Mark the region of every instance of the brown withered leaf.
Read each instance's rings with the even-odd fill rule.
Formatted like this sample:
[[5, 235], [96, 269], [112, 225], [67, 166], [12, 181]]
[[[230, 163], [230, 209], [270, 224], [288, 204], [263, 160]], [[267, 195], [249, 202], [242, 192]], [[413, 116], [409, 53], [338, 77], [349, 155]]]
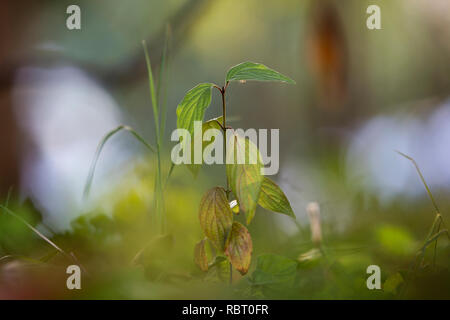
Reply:
[[201, 227], [206, 236], [219, 251], [223, 252], [230, 233], [233, 221], [233, 215], [224, 189], [220, 187], [214, 187], [207, 192], [203, 197], [200, 204], [199, 217]]
[[246, 227], [238, 222], [234, 222], [232, 226], [231, 232], [225, 251], [226, 256], [228, 257], [233, 267], [237, 270], [243, 275], [247, 273], [250, 265], [253, 247], [251, 237]]

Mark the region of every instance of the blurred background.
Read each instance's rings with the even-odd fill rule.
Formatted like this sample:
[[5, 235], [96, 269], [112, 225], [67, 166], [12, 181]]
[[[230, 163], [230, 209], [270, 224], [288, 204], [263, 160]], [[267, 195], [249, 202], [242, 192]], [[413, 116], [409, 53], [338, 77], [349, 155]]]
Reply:
[[[107, 279], [93, 281], [91, 291], [81, 293], [81, 297], [124, 298], [204, 297], [202, 284], [188, 292], [153, 280], [162, 278], [158, 266], [177, 265], [175, 279], [188, 284], [196, 267], [192, 261], [194, 243], [202, 238], [197, 216], [198, 204], [203, 193], [211, 187], [224, 182], [224, 167], [204, 167], [195, 180], [185, 167], [176, 167], [165, 191], [168, 233], [174, 235], [175, 254], [168, 260], [145, 266], [145, 276], [132, 269], [121, 270], [122, 259], [131, 259], [150, 238], [145, 220], [152, 211], [155, 160], [130, 134], [117, 134], [108, 142], [99, 160], [89, 199], [83, 199], [83, 189], [97, 145], [106, 133], [121, 124], [128, 124], [149, 141], [154, 142], [154, 125], [141, 40], [146, 40], [154, 69], [158, 71], [166, 37], [169, 33], [168, 74], [166, 81], [167, 122], [163, 152], [165, 173], [170, 167], [170, 134], [176, 126], [176, 107], [188, 90], [201, 82], [214, 82], [222, 86], [227, 69], [243, 61], [260, 62], [294, 79], [297, 85], [258, 83], [233, 83], [228, 91], [228, 112], [233, 128], [280, 128], [280, 172], [273, 179], [283, 188], [297, 216], [295, 223], [287, 217], [260, 210], [249, 229], [254, 239], [254, 257], [263, 252], [284, 253], [293, 259], [311, 246], [306, 205], [313, 200], [321, 206], [324, 242], [339, 244], [353, 253], [338, 257], [340, 265], [356, 277], [350, 283], [364, 283], [366, 265], [377, 264], [388, 274], [407, 267], [434, 220], [433, 207], [412, 163], [394, 152], [398, 150], [413, 157], [420, 167], [446, 219], [450, 192], [450, 2], [446, 0], [288, 0], [272, 1], [250, 0], [163, 0], [34, 1], [2, 1], [0, 5], [0, 198], [45, 235], [59, 240], [66, 249], [99, 272], [109, 270]], [[39, 258], [49, 255], [47, 244], [5, 215], [0, 215], [0, 256], [15, 256], [6, 260], [5, 272], [23, 272], [16, 256]], [[315, 274], [308, 290], [295, 289], [288, 297], [308, 298], [361, 297], [360, 291], [345, 291], [341, 286], [324, 286]], [[450, 294], [450, 275], [446, 269], [411, 294], [446, 297]], [[68, 292], [55, 290], [56, 285], [44, 292], [31, 291], [31, 281], [13, 289], [0, 292], [5, 297], [57, 296]], [[367, 7], [372, 4], [381, 7], [382, 30], [370, 30], [366, 27]], [[81, 30], [68, 30], [66, 9], [71, 3], [81, 7]], [[213, 102], [206, 114], [206, 119], [221, 115], [220, 95], [213, 91]], [[450, 252], [448, 241], [442, 241], [437, 260], [447, 269]], [[264, 296], [283, 297], [276, 291], [263, 292]], [[215, 297], [237, 294], [221, 290]], [[151, 281], [143, 288], [140, 279], [148, 279], [149, 271]]]

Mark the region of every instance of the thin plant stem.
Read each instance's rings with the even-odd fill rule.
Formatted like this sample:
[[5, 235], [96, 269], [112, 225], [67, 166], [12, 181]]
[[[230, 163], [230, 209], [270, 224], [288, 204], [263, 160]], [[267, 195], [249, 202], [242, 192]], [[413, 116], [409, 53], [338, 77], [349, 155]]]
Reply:
[[[436, 261], [437, 249], [437, 241], [438, 243], [437, 239], [434, 245], [433, 263], [433, 267], [437, 266], [436, 265]], [[437, 231], [439, 234], [441, 224], [441, 220], [440, 219], [437, 227]]]
[[445, 229], [438, 232], [429, 238], [424, 244], [420, 250], [419, 248], [419, 260], [415, 267], [415, 269], [417, 269], [424, 257], [427, 247], [432, 243], [438, 240], [438, 239], [441, 235], [445, 234], [449, 235], [448, 230]]
[[[227, 113], [226, 112], [226, 98], [225, 96], [227, 87], [228, 87], [229, 82], [227, 81], [224, 87], [220, 88], [214, 84], [214, 88], [215, 87], [220, 91], [222, 100], [222, 108], [223, 124], [221, 125], [224, 137], [224, 148], [223, 146], [225, 160], [226, 158], [227, 149], [226, 130], [227, 132], [226, 117]], [[229, 194], [229, 185], [228, 178], [226, 178], [226, 187], [227, 185], [226, 191], [228, 197]]]
[[[228, 157], [226, 157], [227, 151], [227, 147], [226, 132], [227, 128], [226, 121], [226, 97], [225, 99], [226, 90], [228, 86], [229, 82], [227, 81], [224, 87], [220, 88], [217, 86], [213, 86], [215, 87], [220, 91], [222, 99], [222, 107], [223, 125], [222, 127], [224, 139], [223, 140], [224, 142], [223, 151], [225, 159]], [[230, 194], [228, 177], [226, 175], [226, 191], [227, 199], [229, 202], [229, 192]], [[229, 284], [232, 285], [232, 265], [230, 261], [229, 264], [230, 275], [229, 280]]]
[[[223, 116], [223, 126], [224, 144], [224, 156], [226, 160], [227, 147], [226, 134], [227, 127], [226, 129], [226, 104], [225, 95], [225, 91], [223, 88], [222, 92]], [[227, 193], [228, 195], [229, 186], [228, 177], [226, 180], [227, 189]]]

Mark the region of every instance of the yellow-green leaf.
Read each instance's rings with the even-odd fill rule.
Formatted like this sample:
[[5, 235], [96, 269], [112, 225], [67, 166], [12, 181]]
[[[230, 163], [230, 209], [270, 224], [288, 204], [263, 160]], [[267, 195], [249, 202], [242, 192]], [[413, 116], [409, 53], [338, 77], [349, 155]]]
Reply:
[[183, 99], [178, 106], [176, 111], [177, 117], [177, 129], [184, 129], [188, 130], [193, 137], [194, 121], [203, 121], [205, 111], [211, 103], [211, 89], [213, 85], [212, 83], [202, 83], [189, 90]]
[[276, 212], [285, 214], [295, 219], [295, 215], [286, 196], [279, 186], [268, 177], [264, 176], [261, 188], [261, 192], [258, 200], [258, 204], [262, 207], [268, 210]]
[[195, 177], [197, 176], [199, 171], [202, 166], [201, 164], [194, 164], [194, 141], [199, 138], [202, 142], [202, 147], [201, 151], [203, 156], [203, 151], [207, 145], [208, 146], [215, 141], [203, 141], [203, 135], [206, 130], [213, 129], [222, 130], [221, 126], [223, 123], [223, 116], [217, 118], [211, 119], [207, 121], [202, 124], [202, 130], [194, 133], [193, 139], [191, 142], [191, 164], [186, 165]]
[[200, 224], [202, 229], [206, 236], [218, 250], [223, 251], [225, 247], [233, 222], [233, 214], [230, 208], [224, 188], [216, 187], [209, 190], [203, 197], [200, 204], [199, 214]]
[[225, 281], [229, 281], [230, 275], [230, 269], [228, 259], [224, 256], [219, 256], [221, 255], [214, 257], [214, 259], [209, 265], [208, 274], [207, 272], [206, 278], [209, 282], [213, 282], [218, 281], [222, 282]]
[[251, 237], [246, 227], [238, 222], [234, 222], [232, 226], [231, 232], [225, 251], [226, 256], [228, 257], [233, 267], [237, 270], [243, 275], [247, 273], [250, 265], [253, 247]]
[[237, 198], [239, 206], [239, 210], [245, 213], [247, 224], [250, 224], [254, 216], [260, 192], [263, 179], [261, 172], [263, 168], [259, 151], [253, 142], [246, 138], [241, 137], [234, 132], [228, 142], [227, 150], [226, 167], [228, 181], [231, 189]]
[[229, 70], [226, 77], [226, 81], [242, 80], [245, 81], [249, 80], [266, 81], [273, 81], [284, 82], [292, 84], [295, 84], [295, 81], [294, 81], [288, 77], [283, 75], [275, 70], [271, 69], [264, 65], [259, 63], [249, 62], [244, 62], [233, 67]]
[[203, 239], [195, 245], [194, 252], [194, 261], [197, 265], [202, 271], [207, 271], [208, 269], [208, 263], [205, 246], [205, 239]]

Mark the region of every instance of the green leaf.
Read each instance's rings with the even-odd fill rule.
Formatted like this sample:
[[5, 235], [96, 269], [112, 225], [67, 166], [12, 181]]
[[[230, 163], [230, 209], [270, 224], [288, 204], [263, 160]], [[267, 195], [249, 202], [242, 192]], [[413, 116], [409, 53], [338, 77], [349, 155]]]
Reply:
[[193, 137], [194, 121], [203, 121], [205, 111], [211, 103], [211, 89], [213, 85], [212, 83], [202, 83], [191, 89], [187, 93], [183, 99], [178, 106], [176, 111], [177, 117], [177, 128], [182, 129], [188, 130]]
[[233, 214], [230, 208], [224, 188], [216, 187], [209, 190], [203, 197], [200, 204], [199, 217], [201, 227], [206, 236], [218, 250], [223, 251], [225, 247], [228, 237], [232, 227], [233, 219]]
[[289, 286], [293, 284], [296, 276], [297, 266], [297, 262], [293, 260], [286, 257], [281, 256], [272, 254], [264, 254], [257, 257], [257, 265], [255, 270], [252, 275], [251, 282], [255, 285], [272, 285], [276, 284], [277, 286], [281, 284]]
[[[226, 168], [229, 185], [237, 198], [239, 206], [239, 210], [245, 213], [246, 219], [246, 223], [250, 224], [254, 216], [261, 189], [263, 178], [261, 171], [263, 167], [259, 151], [253, 142], [246, 138], [241, 137], [234, 132], [228, 141], [227, 152], [227, 161]], [[254, 163], [251, 163], [251, 159], [255, 159]]]
[[195, 245], [194, 252], [194, 261], [202, 271], [207, 271], [208, 269], [208, 262], [206, 253], [205, 244], [206, 240], [204, 239], [203, 239]]
[[262, 64], [251, 62], [244, 62], [233, 67], [229, 70], [226, 77], [226, 81], [232, 81], [241, 80], [248, 81], [246, 80], [267, 81], [275, 81], [284, 82], [292, 84], [295, 84], [295, 81], [286, 76], [285, 76], [278, 72], [269, 68]]
[[213, 281], [213, 282], [218, 280], [223, 282], [228, 281], [229, 281], [230, 275], [230, 270], [229, 263], [227, 258], [219, 255], [214, 258], [213, 262], [210, 263], [209, 266], [208, 272], [206, 278], [209, 281]]
[[202, 124], [202, 128], [201, 132], [194, 133], [193, 139], [191, 142], [191, 164], [186, 165], [195, 177], [197, 176], [199, 171], [202, 166], [201, 164], [195, 164], [194, 161], [194, 142], [197, 138], [202, 140], [202, 155], [204, 149], [214, 141], [203, 141], [203, 135], [206, 130], [213, 129], [222, 130], [221, 124], [222, 126], [223, 124], [223, 117], [221, 116], [207, 121]]
[[294, 213], [287, 198], [279, 186], [268, 177], [264, 176], [261, 188], [261, 192], [258, 200], [258, 204], [262, 207], [268, 210], [276, 212], [285, 214], [295, 219], [296, 218]]
[[233, 267], [237, 270], [243, 275], [247, 273], [250, 265], [252, 252], [253, 249], [251, 237], [246, 227], [238, 222], [234, 222], [232, 226], [230, 237], [229, 237], [225, 251], [226, 256], [228, 257]]
[[[214, 118], [207, 121], [202, 124], [202, 135], [206, 130], [211, 129], [216, 129], [220, 130], [223, 128], [221, 127], [223, 124], [223, 116], [219, 116], [221, 117]], [[206, 141], [202, 143], [203, 148], [212, 143], [212, 141]]]

